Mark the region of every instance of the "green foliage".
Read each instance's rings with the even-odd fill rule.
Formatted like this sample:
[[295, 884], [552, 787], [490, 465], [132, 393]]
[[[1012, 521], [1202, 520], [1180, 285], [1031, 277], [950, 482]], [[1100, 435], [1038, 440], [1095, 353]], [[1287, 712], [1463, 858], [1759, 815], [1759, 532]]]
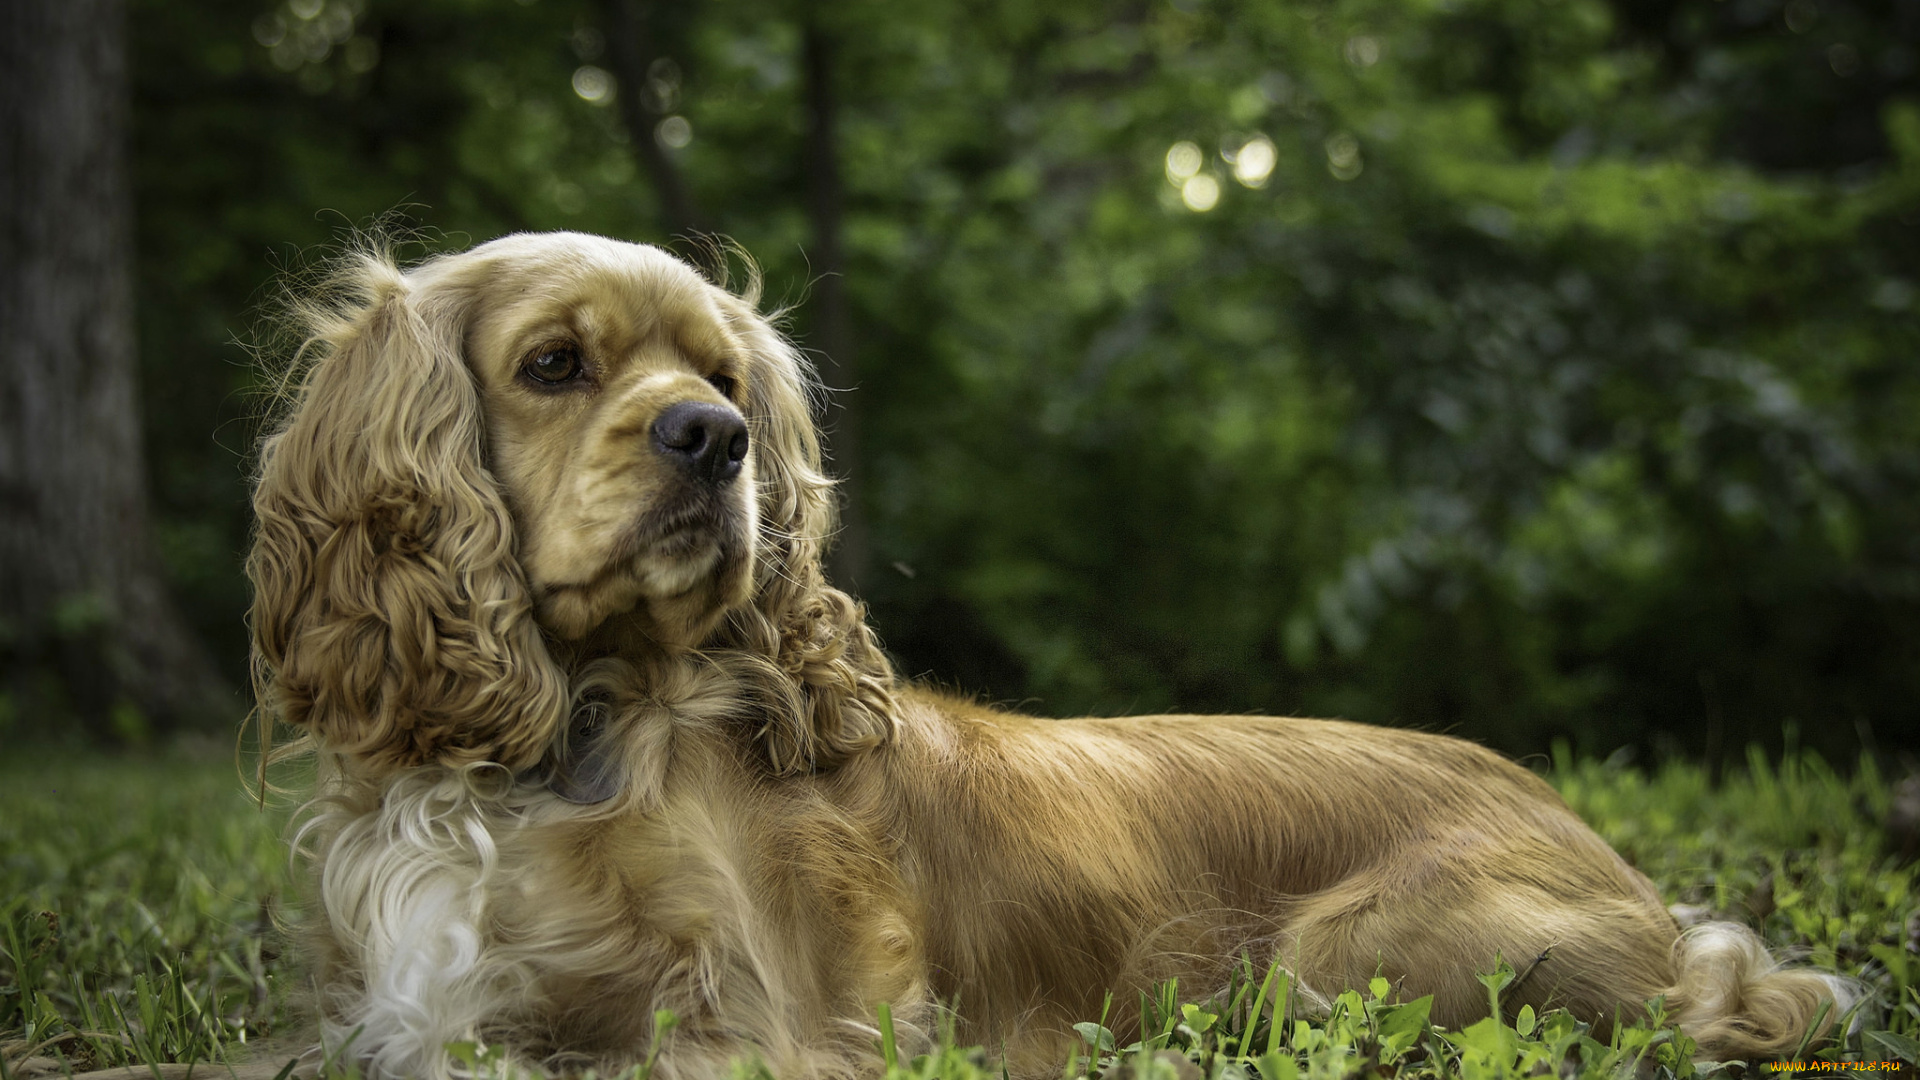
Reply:
[[[1287, 973], [1276, 964], [1260, 980], [1261, 989], [1283, 987], [1272, 999], [1254, 993], [1251, 964], [1208, 1006], [1177, 1002], [1178, 987], [1169, 983], [1141, 1001], [1141, 1031], [1154, 1034], [1121, 1047], [1105, 1024], [1076, 1024], [1085, 1043], [1069, 1052], [1062, 1079], [1124, 1077], [1133, 1080], [1297, 1080], [1301, 1078], [1390, 1077], [1408, 1080], [1490, 1080], [1545, 1075], [1593, 1080], [1630, 1077], [1675, 1080], [1726, 1073], [1721, 1063], [1695, 1060], [1696, 1045], [1670, 1023], [1659, 1001], [1649, 1003], [1645, 1016], [1619, 1021], [1604, 1042], [1593, 1037], [1590, 1027], [1562, 1009], [1539, 1015], [1525, 1005], [1509, 1018], [1501, 1007], [1500, 994], [1517, 976], [1503, 961], [1481, 977], [1489, 989], [1489, 1015], [1457, 1032], [1430, 1022], [1431, 996], [1402, 1001], [1385, 979], [1374, 979], [1364, 993], [1350, 988], [1311, 1015], [1286, 993]], [[955, 1049], [948, 1037], [936, 1051], [903, 1064], [887, 1056], [886, 1080], [987, 1080], [999, 1074], [978, 1052]], [[1873, 1031], [1847, 1048], [1826, 1049], [1794, 1060], [1915, 1060], [1905, 1054], [1920, 1044], [1891, 1032]], [[891, 1027], [884, 1009], [880, 1017], [882, 1038], [891, 1042]]]
[[237, 1047], [284, 1029], [291, 1020], [292, 978], [273, 917], [287, 886], [282, 814], [261, 811], [243, 794], [232, 765], [164, 753], [143, 759], [13, 760], [0, 767], [0, 1049], [11, 1060], [50, 1055], [83, 1067], [224, 1059]]
[[[801, 19], [836, 38], [846, 246], [861, 382], [864, 487], [874, 558], [858, 587], [903, 668], [1059, 714], [1176, 709], [1304, 713], [1447, 728], [1527, 751], [1563, 737], [1594, 753], [1626, 743], [1724, 755], [1797, 719], [1827, 754], [1852, 755], [1866, 716], [1882, 745], [1906, 745], [1920, 730], [1920, 592], [1911, 573], [1920, 481], [1920, 337], [1920, 141], [1911, 26], [1840, 0], [1747, 0], [1734, 4], [1199, 0], [1133, 6], [851, 2], [818, 9], [754, 2], [673, 6], [651, 92], [692, 134], [670, 154], [708, 221], [758, 255], [802, 342], [811, 336]], [[200, 626], [239, 673], [247, 451], [255, 383], [238, 350], [277, 270], [342, 226], [406, 206], [436, 246], [456, 247], [516, 228], [574, 228], [651, 242], [671, 240], [606, 85], [603, 8], [580, 2], [139, 0], [134, 10], [142, 336], [163, 553]]]
[[[1672, 900], [1754, 923], [1771, 942], [1787, 944], [1813, 964], [1836, 971], [1865, 971], [1885, 983], [1888, 1004], [1909, 1014], [1919, 1004], [1920, 968], [1912, 951], [1920, 903], [1911, 874], [1886, 872], [1882, 837], [1873, 825], [1888, 810], [1888, 790], [1870, 758], [1863, 758], [1851, 777], [1839, 775], [1817, 755], [1796, 753], [1773, 765], [1757, 752], [1749, 754], [1748, 769], [1714, 786], [1703, 768], [1669, 763], [1648, 774], [1588, 760], [1575, 763], [1562, 745], [1556, 753], [1555, 782], [1571, 806], [1626, 857], [1655, 880]], [[1920, 1035], [1910, 1016], [1896, 1016], [1891, 1024], [1908, 1035]]]
[[[33, 1056], [61, 1058], [72, 1068], [297, 1052], [313, 1035], [298, 1002], [299, 969], [273, 919], [287, 896], [283, 809], [262, 809], [243, 794], [229, 764], [178, 755], [146, 759], [15, 760], [0, 766], [0, 1053], [8, 1069]], [[1670, 762], [1650, 772], [1576, 757], [1562, 746], [1549, 776], [1571, 805], [1655, 882], [1664, 898], [1757, 926], [1772, 946], [1809, 963], [1858, 978], [1871, 994], [1843, 1043], [1800, 1054], [1825, 1060], [1920, 1061], [1920, 944], [1910, 928], [1920, 916], [1915, 869], [1886, 857], [1877, 823], [1890, 801], [1889, 787], [1869, 758], [1845, 777], [1808, 752], [1771, 763], [1759, 753], [1716, 785], [1701, 766]], [[1711, 1071], [1655, 1004], [1601, 1041], [1571, 1015], [1502, 1005], [1526, 971], [1501, 963], [1485, 974], [1489, 1017], [1452, 1032], [1431, 1024], [1429, 998], [1406, 1000], [1383, 978], [1322, 1003], [1301, 994], [1284, 968], [1242, 961], [1223, 993], [1191, 1001], [1171, 982], [1135, 1003], [1109, 1000], [1101, 1015], [1075, 1025], [1081, 1043], [1061, 1065], [1066, 1076], [1193, 1078], [1173, 1063], [1187, 1061], [1207, 1080], [1264, 1080], [1367, 1075], [1452, 1078], [1535, 1075], [1684, 1077]], [[989, 1049], [956, 1045], [950, 1016], [929, 1054], [904, 1055], [885, 1007], [878, 1012], [879, 1052], [891, 1080], [990, 1080], [1001, 1072]], [[514, 1076], [503, 1048], [461, 1044], [452, 1050], [476, 1076]], [[661, 1044], [649, 1058], [617, 1080], [647, 1080]], [[765, 1067], [743, 1060], [739, 1080], [768, 1080]], [[676, 1019], [661, 1013], [654, 1028], [669, 1040]], [[343, 1060], [326, 1071], [351, 1080], [355, 1070]]]
[[[1500, 1011], [1497, 992], [1514, 978], [1514, 969], [1501, 963], [1489, 974], [1490, 1016], [1456, 1032], [1430, 1023], [1431, 996], [1399, 1001], [1386, 979], [1374, 979], [1365, 992], [1346, 990], [1315, 1016], [1298, 1015], [1285, 991], [1271, 999], [1270, 1012], [1244, 1007], [1252, 969], [1248, 963], [1227, 991], [1225, 1011], [1217, 1014], [1192, 1004], [1181, 1005], [1178, 1014], [1159, 1012], [1159, 1001], [1143, 1001], [1143, 1030], [1159, 1032], [1151, 1038], [1115, 1049], [1111, 1032], [1099, 1025], [1081, 1025], [1087, 1040], [1084, 1072], [1070, 1060], [1066, 1077], [1112, 1075], [1116, 1068], [1142, 1074], [1152, 1070], [1139, 1064], [1143, 1055], [1156, 1063], [1188, 1060], [1209, 1080], [1276, 1080], [1367, 1075], [1480, 1078], [1529, 1076], [1546, 1072], [1564, 1076], [1607, 1077], [1636, 1074], [1688, 1078], [1695, 1074], [1691, 1042], [1666, 1026], [1656, 1011], [1640, 1022], [1620, 1025], [1606, 1044], [1589, 1037], [1588, 1027], [1560, 1009], [1539, 1017], [1526, 1005], [1508, 1022]], [[1275, 964], [1261, 980], [1263, 987], [1288, 981], [1286, 973]], [[1176, 990], [1166, 986], [1160, 996], [1169, 1000]]]

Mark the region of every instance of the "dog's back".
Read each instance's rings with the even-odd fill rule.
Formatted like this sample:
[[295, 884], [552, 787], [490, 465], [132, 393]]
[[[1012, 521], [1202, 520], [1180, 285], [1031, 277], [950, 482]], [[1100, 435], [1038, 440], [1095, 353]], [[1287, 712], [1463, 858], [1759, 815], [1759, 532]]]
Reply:
[[1434, 994], [1434, 1022], [1458, 1028], [1486, 1015], [1487, 992], [1476, 976], [1503, 958], [1521, 974], [1505, 996], [1507, 1009], [1565, 1007], [1604, 1030], [1660, 994], [1710, 1053], [1729, 1057], [1790, 1052], [1839, 987], [1813, 972], [1777, 971], [1751, 931], [1723, 925], [1685, 940], [1651, 884], [1578, 819], [1541, 778], [1482, 747], [1448, 737], [1339, 722], [1253, 717], [1178, 716], [1066, 721], [1033, 720], [926, 694], [906, 698], [890, 787], [900, 793], [902, 859], [928, 911], [926, 947], [936, 993], [957, 998], [971, 1037], [997, 1045], [1015, 1029], [1036, 1034], [1032, 1063], [1042, 1069], [1064, 1050], [1039, 1035], [1071, 1036], [1071, 1023], [1098, 1014], [1105, 991], [1125, 1003], [1158, 980], [1178, 976], [1189, 995], [1219, 989], [1239, 956], [1290, 970], [1300, 993], [1323, 999], [1383, 975], [1403, 998]]

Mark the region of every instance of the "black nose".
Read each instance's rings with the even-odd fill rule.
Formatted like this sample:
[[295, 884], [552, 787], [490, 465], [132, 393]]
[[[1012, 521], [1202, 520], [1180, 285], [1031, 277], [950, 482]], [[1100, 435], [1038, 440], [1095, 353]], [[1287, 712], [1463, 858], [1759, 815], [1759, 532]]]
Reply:
[[723, 483], [738, 475], [748, 450], [749, 440], [744, 418], [731, 407], [696, 401], [684, 401], [668, 406], [651, 426], [655, 449], [690, 471], [696, 478], [711, 484]]

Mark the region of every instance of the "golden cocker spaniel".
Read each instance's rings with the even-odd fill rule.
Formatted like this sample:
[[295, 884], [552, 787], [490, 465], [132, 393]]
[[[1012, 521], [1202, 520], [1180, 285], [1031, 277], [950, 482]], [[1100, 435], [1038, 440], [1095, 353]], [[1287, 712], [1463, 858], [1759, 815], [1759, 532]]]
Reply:
[[361, 253], [299, 307], [309, 335], [290, 412], [263, 444], [257, 482], [252, 629], [262, 723], [290, 723], [321, 759], [320, 791], [298, 841], [317, 869], [318, 972], [326, 1039], [377, 1077], [448, 1077], [450, 1040], [501, 1044], [528, 1065], [617, 1067], [648, 1055], [659, 1009], [679, 1018], [658, 1059], [667, 1077], [723, 1077], [731, 1059], [756, 1054], [780, 1077], [873, 1075], [879, 1068], [873, 1017], [883, 1001], [909, 1038], [951, 1006], [963, 1039], [1003, 1050], [1016, 1076], [1058, 1071], [1074, 1023], [1169, 976], [1204, 994], [1243, 956], [1288, 968], [1305, 994], [1329, 995], [1383, 974], [1407, 997], [1432, 993], [1435, 1022], [1464, 1026], [1487, 1008], [1476, 971], [1544, 956], [1511, 1005], [1564, 1006], [1601, 1027], [1658, 994], [1709, 1054], [1725, 1057], [1787, 1052], [1846, 989], [1828, 976], [1777, 967], [1751, 931], [1721, 923], [1682, 934], [1653, 889], [1531, 773], [1474, 744], [1434, 735], [1296, 718], [1171, 716], [1061, 721], [1027, 718], [916, 688], [898, 680], [854, 601], [822, 579], [821, 556], [835, 513], [811, 418], [808, 368], [755, 307], [656, 248], [565, 233], [511, 236], [404, 270], [379, 252]]

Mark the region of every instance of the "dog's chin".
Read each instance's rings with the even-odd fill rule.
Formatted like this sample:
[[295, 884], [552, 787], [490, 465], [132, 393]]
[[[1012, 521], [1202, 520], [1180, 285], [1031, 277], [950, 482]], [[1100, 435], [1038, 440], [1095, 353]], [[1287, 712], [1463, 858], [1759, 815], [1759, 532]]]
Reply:
[[536, 584], [536, 618], [546, 630], [567, 641], [584, 639], [614, 618], [627, 616], [644, 635], [663, 645], [691, 647], [701, 644], [730, 609], [751, 599], [751, 551], [720, 538], [681, 539], [651, 543], [611, 560], [601, 572], [585, 582]]

